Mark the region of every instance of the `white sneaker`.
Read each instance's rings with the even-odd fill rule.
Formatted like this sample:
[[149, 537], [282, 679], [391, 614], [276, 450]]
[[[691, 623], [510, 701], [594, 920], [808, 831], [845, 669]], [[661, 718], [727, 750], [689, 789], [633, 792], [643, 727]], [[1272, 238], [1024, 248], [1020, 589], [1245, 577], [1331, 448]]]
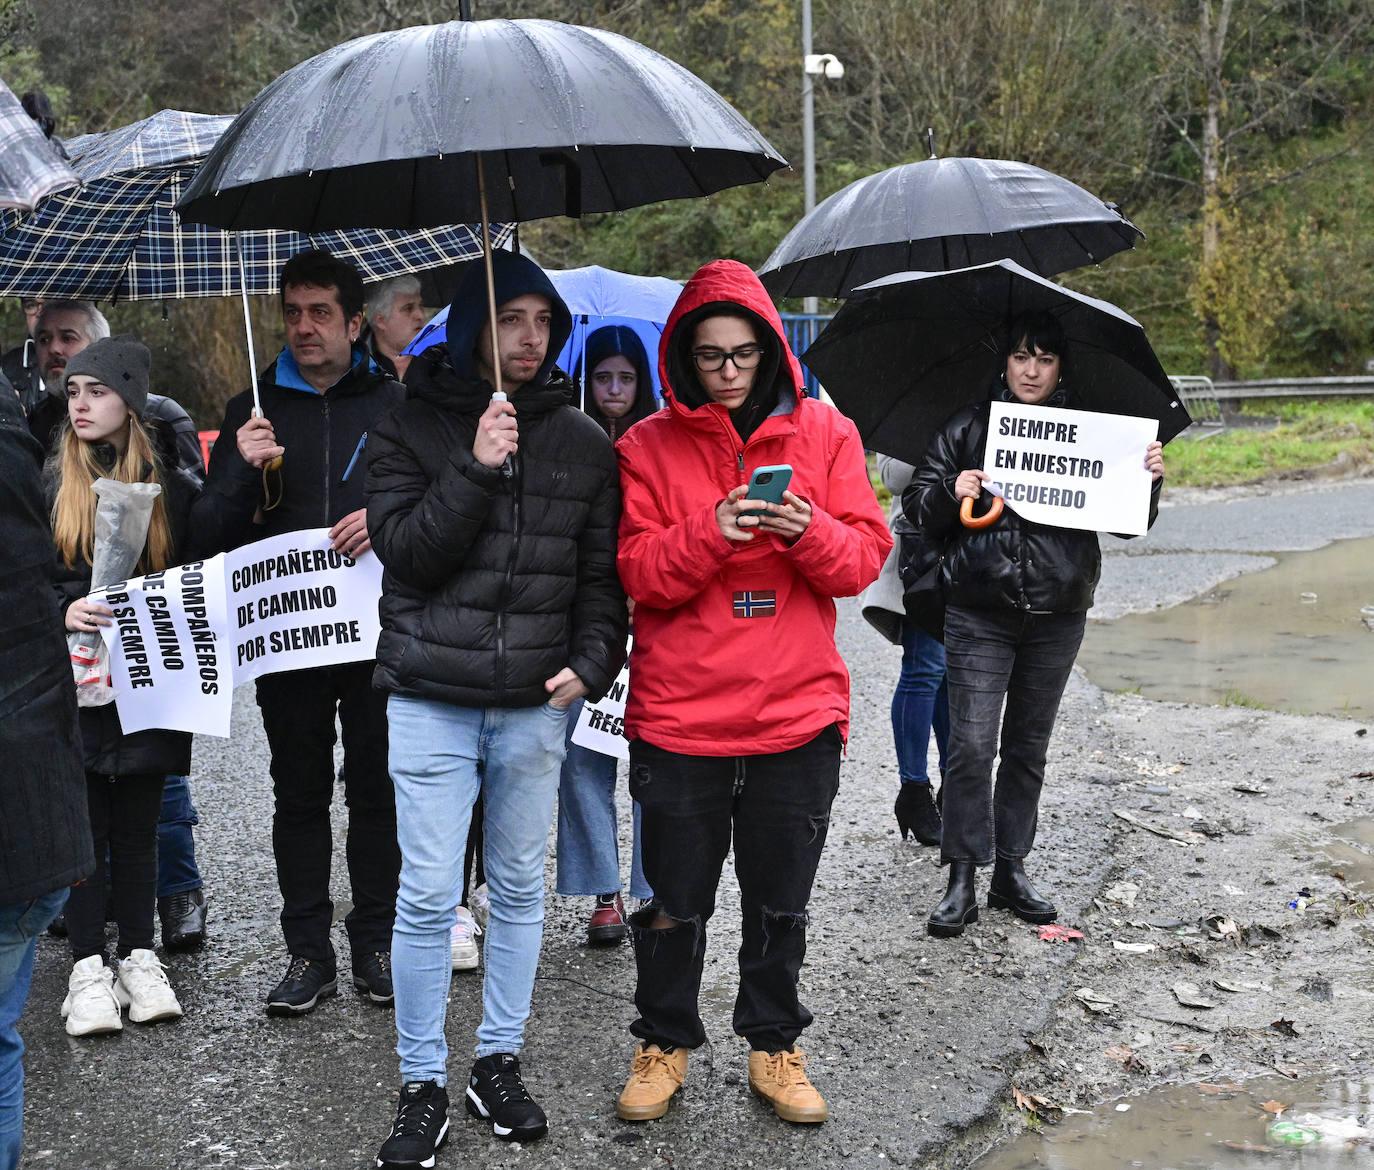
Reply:
[[490, 906], [488, 886], [485, 882], [471, 890], [469, 900], [469, 907], [473, 918], [482, 931], [486, 931], [490, 914]]
[[92, 955], [76, 963], [69, 978], [69, 990], [61, 1008], [61, 1014], [68, 1034], [75, 1037], [118, 1032], [123, 1028], [120, 1004], [113, 989], [114, 973], [105, 965], [102, 955]]
[[477, 924], [470, 910], [460, 905], [457, 909], [457, 919], [451, 930], [450, 942], [451, 968], [455, 971], [474, 971], [479, 965], [480, 949], [476, 939], [482, 932], [482, 928]]
[[179, 1018], [183, 1015], [183, 1010], [165, 974], [163, 966], [153, 951], [146, 949], [134, 949], [128, 957], [120, 962], [118, 977], [114, 990], [121, 1005], [128, 1007], [130, 1022], [147, 1023]]

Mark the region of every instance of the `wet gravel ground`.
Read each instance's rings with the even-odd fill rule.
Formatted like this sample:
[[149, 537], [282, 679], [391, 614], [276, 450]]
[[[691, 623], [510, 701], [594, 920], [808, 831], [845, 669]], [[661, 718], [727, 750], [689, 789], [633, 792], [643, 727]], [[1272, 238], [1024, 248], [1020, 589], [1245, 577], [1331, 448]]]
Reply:
[[[551, 1115], [549, 1138], [527, 1148], [504, 1146], [459, 1113], [438, 1165], [761, 1167], [855, 1165], [961, 1166], [1017, 1124], [1009, 1096], [1013, 1077], [1053, 1100], [1087, 1102], [1156, 1078], [1361, 1058], [1342, 1026], [1356, 1011], [1369, 1020], [1368, 935], [1347, 902], [1329, 928], [1311, 911], [1288, 922], [1281, 906], [1299, 877], [1335, 907], [1341, 887], [1315, 860], [1337, 819], [1372, 815], [1374, 787], [1351, 776], [1374, 767], [1369, 741], [1350, 722], [1148, 702], [1132, 696], [1107, 696], [1076, 676], [1063, 703], [1031, 870], [1087, 941], [1049, 944], [1007, 913], [990, 911], [958, 941], [927, 938], [923, 920], [944, 887], [932, 850], [899, 841], [890, 807], [898, 786], [887, 711], [899, 657], [845, 602], [839, 639], [854, 676], [854, 729], [815, 896], [803, 998], [817, 1018], [803, 1042], [834, 1119], [820, 1128], [787, 1127], [748, 1094], [743, 1043], [730, 1032], [738, 901], [729, 869], [711, 934], [702, 1009], [710, 1042], [693, 1057], [686, 1087], [665, 1119], [636, 1127], [615, 1120], [612, 1104], [628, 1066], [634, 973], [628, 947], [591, 951], [582, 942], [586, 901], [552, 897], [524, 1064], [528, 1084]], [[392, 1017], [344, 987], [340, 996], [299, 1021], [266, 1018], [261, 999], [284, 969], [270, 843], [270, 787], [258, 714], [247, 689], [239, 693], [233, 741], [198, 740], [193, 783], [202, 818], [198, 851], [211, 895], [211, 942], [202, 954], [167, 960], [187, 1015], [182, 1021], [97, 1040], [69, 1040], [58, 1016], [70, 959], [64, 943], [43, 939], [24, 1029], [29, 1046], [27, 1165], [77, 1167], [365, 1167], [388, 1130], [397, 1090]], [[1219, 498], [1168, 508], [1149, 539], [1109, 547], [1100, 601], [1120, 612], [1183, 599], [1281, 550], [1374, 533], [1374, 484], [1363, 482], [1268, 497]], [[1278, 932], [1245, 948], [1161, 933], [1168, 946], [1125, 963], [1109, 941], [1147, 935], [1101, 897], [1126, 876], [1140, 886], [1140, 917], [1188, 923], [1217, 907]], [[1232, 982], [1268, 983], [1277, 993], [1235, 992], [1219, 1019], [1193, 1019], [1168, 992], [1175, 982], [1234, 971]], [[462, 1080], [480, 1007], [480, 977], [455, 975], [449, 1012], [452, 1075]], [[1186, 832], [1200, 818], [1222, 832], [1188, 847], [1133, 828], [1112, 814], [1117, 809]], [[1102, 1055], [1119, 1033], [1128, 1043], [1149, 1027], [1160, 1042], [1130, 1070]], [[1331, 971], [1332, 999], [1319, 1003], [1297, 989], [1300, 969]], [[1071, 994], [1086, 983], [1126, 1007], [1091, 1018]], [[334, 887], [343, 914], [342, 810]], [[1233, 791], [1244, 777], [1266, 777], [1260, 797]], [[1267, 1032], [1276, 1018], [1298, 1020], [1297, 1036]], [[342, 971], [347, 969], [346, 941], [336, 927]], [[1140, 1022], [1146, 1012], [1184, 1023]]]

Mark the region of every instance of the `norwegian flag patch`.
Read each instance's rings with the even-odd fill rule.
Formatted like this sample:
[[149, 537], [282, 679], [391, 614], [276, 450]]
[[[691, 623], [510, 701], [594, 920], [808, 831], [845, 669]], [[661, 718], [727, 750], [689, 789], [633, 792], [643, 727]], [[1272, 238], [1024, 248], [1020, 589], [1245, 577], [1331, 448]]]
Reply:
[[776, 613], [776, 592], [772, 590], [753, 590], [733, 593], [733, 617], [738, 618], [754, 618], [773, 617]]

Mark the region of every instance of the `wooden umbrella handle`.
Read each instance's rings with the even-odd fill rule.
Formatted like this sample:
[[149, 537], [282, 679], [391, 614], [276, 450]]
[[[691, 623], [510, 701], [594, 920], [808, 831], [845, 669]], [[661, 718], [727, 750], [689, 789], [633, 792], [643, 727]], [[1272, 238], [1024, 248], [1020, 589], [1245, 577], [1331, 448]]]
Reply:
[[960, 520], [965, 527], [976, 530], [987, 528], [994, 524], [1002, 513], [1004, 504], [1002, 498], [994, 496], [987, 512], [980, 517], [975, 518], [973, 514], [974, 500], [966, 497], [962, 502], [960, 508]]

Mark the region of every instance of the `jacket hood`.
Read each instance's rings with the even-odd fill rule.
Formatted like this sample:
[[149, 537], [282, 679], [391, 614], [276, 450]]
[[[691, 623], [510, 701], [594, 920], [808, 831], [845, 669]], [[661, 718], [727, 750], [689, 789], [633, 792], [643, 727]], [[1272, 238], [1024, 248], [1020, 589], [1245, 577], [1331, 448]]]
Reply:
[[[544, 361], [529, 384], [536, 385], [546, 382], [572, 330], [571, 314], [552, 282], [539, 266], [524, 256], [507, 251], [494, 251], [491, 255], [497, 308], [522, 295], [539, 294], [550, 300], [553, 312], [548, 348]], [[469, 262], [457, 286], [446, 323], [446, 337], [451, 363], [455, 373], [463, 380], [480, 381], [474, 350], [483, 325], [489, 318], [484, 261], [478, 259]]]
[[776, 307], [753, 271], [744, 264], [733, 260], [714, 260], [702, 266], [686, 284], [669, 317], [660, 342], [659, 363], [663, 393], [675, 410], [692, 411], [709, 403], [690, 360], [691, 328], [717, 306], [745, 310], [756, 322], [763, 340], [776, 343], [776, 349], [762, 367], [749, 403], [757, 396], [770, 396], [774, 406], [780, 393], [789, 392], [799, 399], [804, 395], [804, 378], [799, 361], [791, 351]]

